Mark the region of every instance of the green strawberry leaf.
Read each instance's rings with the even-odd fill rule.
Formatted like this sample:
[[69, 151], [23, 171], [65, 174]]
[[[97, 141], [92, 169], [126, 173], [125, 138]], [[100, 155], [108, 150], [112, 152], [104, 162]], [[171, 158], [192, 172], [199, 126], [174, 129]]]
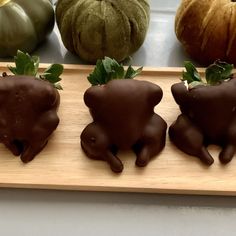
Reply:
[[52, 65], [44, 71], [44, 72], [41, 76], [43, 79], [48, 81], [53, 84], [58, 82], [61, 81], [60, 75], [63, 73], [63, 66], [60, 64], [54, 64]]
[[205, 74], [206, 79], [205, 81], [201, 79], [200, 75], [195, 67], [191, 62], [187, 61], [184, 64], [186, 71], [183, 71], [182, 77], [182, 81], [187, 81], [188, 85], [188, 88], [191, 89], [197, 86], [202, 85], [216, 85], [221, 83], [231, 78], [233, 74], [232, 75], [232, 71], [234, 67], [234, 65], [223, 62], [219, 60], [217, 60], [206, 69]]
[[107, 74], [112, 78], [119, 79], [124, 77], [124, 69], [122, 65], [121, 65], [115, 60], [108, 57], [105, 57], [104, 61], [103, 59], [102, 62], [103, 66]]
[[222, 62], [218, 60], [213, 63], [215, 64], [210, 65], [206, 70], [206, 79], [207, 83], [211, 85], [215, 85], [220, 83], [225, 80], [229, 79], [232, 75], [232, 71], [234, 67], [234, 65], [226, 63], [227, 62]]
[[45, 70], [43, 74], [39, 75], [38, 74], [39, 63], [40, 61], [39, 57], [35, 56], [31, 56], [27, 53], [23, 52], [19, 50], [18, 49], [17, 54], [14, 58], [15, 63], [15, 67], [9, 66], [8, 67], [11, 72], [15, 75], [22, 75], [33, 76], [39, 79], [46, 80], [53, 84], [55, 88], [60, 89], [62, 89], [61, 85], [57, 83], [61, 80], [60, 76], [63, 72], [63, 66], [60, 64], [54, 64]]
[[135, 77], [141, 73], [143, 69], [143, 67], [141, 67], [136, 70], [134, 70], [130, 65], [127, 70], [125, 75], [125, 79], [131, 79]]
[[110, 57], [104, 57], [106, 58], [102, 60], [98, 60], [94, 69], [92, 73], [88, 76], [88, 80], [91, 84], [92, 86], [105, 84], [111, 80], [116, 79], [131, 79], [140, 74], [142, 70], [142, 67], [136, 70], [134, 70], [130, 65], [127, 70], [126, 72], [122, 64], [120, 64], [114, 59], [108, 58]]
[[28, 53], [24, 53], [19, 50], [18, 49], [17, 54], [14, 58], [15, 63], [16, 67], [9, 67], [10, 70], [13, 74], [18, 75], [23, 75], [36, 76], [38, 70], [39, 62], [39, 57], [33, 56], [32, 58]]
[[188, 84], [194, 81], [202, 81], [202, 80], [199, 73], [198, 72], [195, 66], [189, 61], [185, 61], [184, 64], [186, 71], [186, 73], [184, 70], [182, 75], [183, 79], [181, 80], [185, 81], [185, 79], [188, 83]]
[[94, 73], [91, 73], [88, 77], [88, 79], [92, 86], [98, 85], [100, 84], [104, 84], [106, 83], [107, 73], [105, 69], [101, 60], [98, 60], [96, 64], [96, 66], [93, 72]]

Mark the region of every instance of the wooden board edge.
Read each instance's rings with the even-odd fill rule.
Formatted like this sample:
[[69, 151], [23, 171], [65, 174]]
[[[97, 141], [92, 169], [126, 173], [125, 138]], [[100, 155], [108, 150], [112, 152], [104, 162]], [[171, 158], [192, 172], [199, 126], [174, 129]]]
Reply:
[[[143, 69], [143, 73], [150, 73], [152, 74], [153, 72], [164, 73], [166, 74], [167, 73], [171, 75], [172, 74], [179, 73], [183, 71], [183, 67], [152, 67], [144, 66]], [[94, 67], [94, 65], [89, 65], [71, 64], [63, 64], [65, 70], [74, 70], [91, 71]], [[8, 67], [6, 66], [12, 66], [15, 64], [12, 62], [0, 62], [0, 69], [4, 69]], [[44, 69], [45, 69], [51, 65], [52, 64], [46, 63], [40, 63], [40, 64], [39, 68]], [[202, 68], [198, 68], [199, 72], [202, 72], [206, 69]], [[133, 66], [134, 68], [138, 68], [138, 66]]]
[[79, 185], [81, 186], [73, 185], [56, 185], [34, 184], [12, 183], [0, 183], [0, 188], [11, 189], [24, 189], [45, 190], [68, 191], [94, 192], [98, 192], [117, 193], [129, 193], [152, 194], [159, 194], [182, 195], [190, 195], [197, 196], [195, 195], [201, 196], [199, 195], [206, 196], [236, 196], [236, 191], [212, 190], [191, 189], [191, 190], [186, 189], [182, 189], [154, 188], [123, 187], [111, 186], [97, 186]]
[[[143, 72], [146, 76], [148, 74], [153, 75], [153, 73], [158, 73], [159, 75], [163, 74], [167, 74], [172, 75], [178, 73], [183, 73], [181, 72], [185, 69], [182, 67], [153, 67], [145, 66], [144, 65], [142, 74]], [[95, 65], [90, 65], [72, 64], [61, 64], [63, 65], [65, 70], [76, 70], [89, 71], [93, 70], [94, 66]], [[10, 65], [12, 66], [15, 64], [12, 62], [0, 62], [0, 68], [1, 70], [6, 68]], [[50, 63], [40, 63], [40, 64], [39, 68], [44, 69], [45, 69], [51, 65]], [[204, 73], [204, 72], [206, 68], [202, 67], [198, 67], [197, 69], [199, 72], [200, 73]], [[132, 66], [137, 69], [140, 66]], [[233, 72], [236, 73], [236, 69], [234, 69]]]

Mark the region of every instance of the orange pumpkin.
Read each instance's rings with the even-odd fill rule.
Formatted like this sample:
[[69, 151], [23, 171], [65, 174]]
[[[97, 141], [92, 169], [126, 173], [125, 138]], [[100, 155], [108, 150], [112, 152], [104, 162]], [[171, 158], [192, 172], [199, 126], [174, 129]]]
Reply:
[[214, 60], [219, 59], [232, 63], [236, 65], [236, 0], [182, 0], [181, 4], [177, 12], [175, 22], [175, 31], [177, 37], [185, 49], [194, 59], [203, 64], [208, 64], [213, 62]]

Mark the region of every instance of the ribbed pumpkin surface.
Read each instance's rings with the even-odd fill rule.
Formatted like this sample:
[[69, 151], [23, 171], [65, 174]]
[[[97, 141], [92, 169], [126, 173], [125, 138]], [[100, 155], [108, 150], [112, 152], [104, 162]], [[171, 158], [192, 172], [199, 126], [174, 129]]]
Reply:
[[175, 22], [175, 29], [177, 37], [189, 54], [201, 63], [206, 64], [212, 63], [214, 60], [219, 59], [227, 61], [236, 64], [236, 2], [229, 0], [183, 0], [177, 12]]
[[63, 43], [68, 50], [79, 55], [83, 59], [90, 62], [94, 62], [98, 59], [107, 56], [114, 58], [119, 61], [121, 61], [134, 52], [141, 46], [144, 41], [148, 27], [149, 21], [149, 5], [147, 0], [95, 0], [59, 0], [56, 9], [56, 16], [57, 22], [61, 35]]

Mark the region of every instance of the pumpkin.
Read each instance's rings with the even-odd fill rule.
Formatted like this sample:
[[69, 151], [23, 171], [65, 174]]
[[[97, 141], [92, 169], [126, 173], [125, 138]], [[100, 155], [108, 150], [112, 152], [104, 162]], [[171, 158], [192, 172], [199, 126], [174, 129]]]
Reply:
[[230, 0], [182, 0], [181, 4], [177, 12], [175, 20], [175, 31], [177, 37], [185, 49], [194, 59], [203, 64], [208, 64], [213, 62], [214, 60], [219, 59], [236, 64], [236, 1]]
[[121, 61], [139, 49], [143, 43], [148, 29], [150, 14], [150, 10], [148, 0], [65, 0], [58, 0], [56, 7], [56, 18], [63, 42], [65, 46], [70, 52], [78, 54], [83, 60], [94, 63], [98, 59], [104, 58], [104, 56], [108, 56], [120, 61]]
[[33, 0], [35, 1], [27, 0], [0, 0], [0, 57], [13, 56], [15, 55], [18, 49], [26, 52], [30, 52], [34, 50], [39, 43], [52, 31], [54, 24], [54, 10], [51, 1], [47, 0]]

